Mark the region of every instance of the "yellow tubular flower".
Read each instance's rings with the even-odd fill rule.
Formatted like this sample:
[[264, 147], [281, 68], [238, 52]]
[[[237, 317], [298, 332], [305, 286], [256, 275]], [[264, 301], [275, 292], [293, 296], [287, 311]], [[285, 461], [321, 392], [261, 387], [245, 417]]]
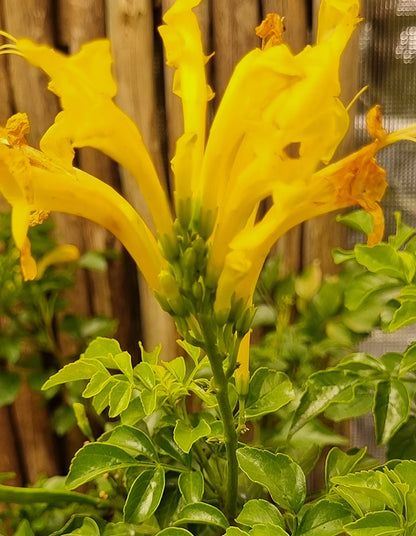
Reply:
[[42, 151], [55, 159], [58, 158], [63, 166], [70, 168], [73, 157], [73, 147], [92, 147], [101, 151], [125, 167], [135, 178], [149, 207], [157, 231], [161, 234], [167, 234], [171, 229], [172, 220], [168, 201], [140, 133], [135, 124], [112, 100], [117, 90], [111, 71], [112, 59], [109, 42], [104, 39], [85, 44], [78, 53], [72, 56], [67, 56], [44, 45], [38, 45], [27, 39], [15, 39], [1, 32], [14, 42], [1, 50], [6, 53], [14, 53], [23, 57], [31, 64], [43, 70], [50, 78], [49, 89], [59, 97], [63, 111], [57, 115], [55, 122], [45, 134], [41, 142]]
[[[306, 48], [296, 56], [276, 38], [273, 20], [281, 25], [281, 18], [271, 19], [267, 27], [271, 35], [263, 50], [256, 50], [246, 55], [235, 70], [218, 111], [208, 140], [202, 175], [202, 210], [218, 211], [217, 221], [208, 268], [209, 280], [214, 282], [220, 275], [231, 241], [243, 229], [246, 220], [256, 203], [272, 195], [277, 183], [291, 185], [295, 182], [302, 188], [304, 183], [314, 172], [320, 163], [329, 161], [347, 130], [349, 122], [347, 111], [338, 98], [340, 91], [338, 75], [340, 57], [358, 21], [358, 4], [356, 0], [344, 0], [332, 27], [323, 14], [320, 19], [327, 29], [317, 46]], [[260, 36], [265, 40], [265, 28], [261, 25]], [[330, 4], [329, 0], [321, 5]]]
[[159, 251], [154, 237], [141, 218], [129, 203], [108, 185], [96, 178], [78, 169], [65, 166], [26, 144], [23, 137], [15, 135], [19, 130], [18, 125], [22, 124], [21, 132], [27, 132], [28, 121], [25, 114], [16, 114], [0, 132], [0, 191], [12, 207], [12, 229], [14, 240], [21, 253], [22, 271], [25, 279], [33, 279], [36, 275], [36, 267], [30, 253], [30, 246], [27, 236], [28, 226], [41, 221], [49, 211], [63, 212], [85, 217], [105, 227], [119, 239], [130, 253], [152, 289], [158, 290], [159, 286], [158, 275], [165, 263]]
[[370, 144], [313, 174], [309, 179], [300, 184], [296, 181], [291, 184], [277, 184], [273, 193], [273, 204], [262, 220], [240, 232], [232, 241], [218, 283], [215, 308], [219, 311], [229, 308], [233, 299], [241, 299], [249, 305], [263, 264], [271, 248], [277, 239], [297, 224], [317, 216], [342, 208], [359, 205], [373, 217], [374, 230], [368, 237], [368, 245], [374, 245], [382, 239], [384, 231], [384, 221], [382, 209], [379, 204], [386, 190], [385, 170], [378, 166], [375, 157], [376, 153], [386, 146], [401, 140], [416, 141], [416, 124], [387, 135], [381, 124], [380, 109], [377, 105], [368, 112], [368, 131], [377, 138]]
[[176, 69], [173, 82], [173, 93], [180, 97], [182, 101], [184, 126], [184, 133], [177, 142], [176, 154], [172, 162], [172, 167], [175, 177], [175, 196], [177, 202], [190, 200], [198, 184], [205, 143], [206, 115], [207, 101], [213, 97], [213, 92], [206, 82], [205, 67], [209, 57], [205, 56], [202, 47], [200, 30], [197, 18], [192, 9], [200, 4], [201, 0], [177, 0], [173, 6], [165, 13], [163, 20], [165, 24], [158, 28], [165, 46], [167, 65]]

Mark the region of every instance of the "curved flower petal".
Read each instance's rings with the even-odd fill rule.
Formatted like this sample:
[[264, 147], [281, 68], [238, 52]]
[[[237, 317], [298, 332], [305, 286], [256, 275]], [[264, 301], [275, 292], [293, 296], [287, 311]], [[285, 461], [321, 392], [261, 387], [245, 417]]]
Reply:
[[[30, 245], [27, 239], [27, 228], [42, 217], [40, 211], [48, 212], [53, 211], [64, 212], [85, 217], [105, 227], [121, 241], [132, 256], [151, 288], [157, 290], [159, 286], [158, 275], [165, 262], [161, 256], [155, 238], [133, 207], [112, 188], [98, 179], [76, 168], [68, 169], [35, 149], [23, 143], [18, 143], [14, 146], [3, 141], [0, 145], [0, 191], [12, 207], [12, 228], [13, 236], [20, 251], [23, 272], [26, 278], [35, 278], [36, 272], [30, 254]], [[35, 219], [30, 217], [35, 211]]]
[[67, 56], [45, 45], [38, 45], [27, 39], [19, 39], [14, 44], [15, 50], [33, 65], [42, 69], [51, 79], [48, 87], [59, 97], [63, 111], [57, 117], [55, 122], [45, 134], [41, 142], [42, 151], [54, 158], [58, 158], [69, 169], [72, 163], [73, 153], [72, 147], [81, 147], [88, 146], [98, 149], [119, 163], [129, 171], [136, 180], [148, 205], [158, 233], [165, 234], [170, 231], [172, 223], [170, 209], [166, 196], [139, 131], [131, 119], [111, 100], [117, 89], [111, 71], [112, 60], [109, 41], [99, 40], [85, 44], [76, 55]]
[[[185, 200], [190, 199], [198, 184], [205, 143], [206, 115], [207, 101], [213, 97], [213, 92], [206, 82], [205, 67], [209, 57], [205, 56], [202, 47], [201, 34], [197, 18], [191, 9], [200, 4], [201, 0], [177, 0], [163, 17], [164, 25], [160, 26], [159, 30], [165, 46], [167, 65], [176, 69], [173, 82], [173, 93], [180, 97], [182, 101], [184, 125], [183, 139], [178, 140], [175, 157], [172, 165], [175, 176], [175, 195], [178, 200]], [[185, 168], [174, 161], [183, 163], [186, 159], [188, 164]]]
[[358, 20], [355, 0], [344, 0], [344, 11], [333, 28], [324, 17], [320, 19], [332, 29], [325, 32], [325, 39], [313, 47], [307, 47], [295, 57], [285, 45], [278, 45], [251, 52], [238, 65], [227, 89], [211, 131], [207, 146], [203, 170], [202, 209], [217, 213], [217, 225], [212, 240], [212, 251], [208, 266], [209, 280], [218, 278], [227, 255], [228, 246], [244, 227], [246, 219], [258, 202], [272, 195], [279, 185], [289, 185], [295, 183], [302, 188], [321, 162], [327, 162], [346, 133], [349, 123], [347, 111], [338, 98], [340, 88], [338, 71], [341, 54]]

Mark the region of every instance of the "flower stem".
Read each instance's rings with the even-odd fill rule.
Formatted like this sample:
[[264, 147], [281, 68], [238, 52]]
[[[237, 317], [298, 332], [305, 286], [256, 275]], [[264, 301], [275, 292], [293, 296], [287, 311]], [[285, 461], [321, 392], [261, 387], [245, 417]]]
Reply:
[[205, 315], [201, 315], [199, 319], [205, 339], [205, 350], [209, 359], [215, 384], [216, 396], [224, 428], [224, 438], [226, 450], [227, 470], [227, 484], [224, 509], [229, 521], [233, 521], [236, 513], [236, 509], [238, 486], [238, 465], [236, 453], [238, 445], [238, 438], [228, 392], [228, 381], [223, 368], [222, 357], [218, 350], [214, 327], [211, 318]]

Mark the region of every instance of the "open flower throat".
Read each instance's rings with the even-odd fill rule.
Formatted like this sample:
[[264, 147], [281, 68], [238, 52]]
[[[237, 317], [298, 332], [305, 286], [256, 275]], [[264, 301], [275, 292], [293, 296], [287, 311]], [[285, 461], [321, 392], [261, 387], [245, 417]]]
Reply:
[[[12, 234], [21, 254], [22, 272], [28, 280], [37, 274], [27, 235], [29, 225], [42, 221], [51, 210], [84, 216], [108, 228], [125, 245], [164, 308], [173, 315], [182, 334], [195, 344], [203, 345], [202, 317], [214, 309], [218, 339], [224, 343], [224, 356], [236, 355], [241, 339], [250, 329], [252, 295], [263, 264], [274, 242], [290, 228], [314, 216], [357, 204], [373, 215], [374, 230], [368, 241], [374, 244], [383, 237], [383, 215], [379, 204], [386, 187], [385, 174], [375, 161], [376, 151], [403, 138], [415, 141], [416, 124], [389, 135], [382, 128], [379, 107], [369, 111], [368, 126], [373, 142], [338, 162], [327, 165], [350, 125], [347, 110], [340, 100], [339, 63], [343, 51], [359, 21], [359, 0], [323, 0], [320, 5], [317, 42], [295, 55], [283, 41], [284, 21], [277, 15], [268, 15], [256, 30], [263, 45], [247, 53], [236, 66], [206, 137], [206, 104], [214, 95], [206, 80], [205, 67], [209, 58], [203, 51], [197, 18], [192, 11], [202, 0], [177, 0], [165, 15], [159, 30], [164, 42], [168, 65], [175, 69], [173, 92], [182, 100], [184, 127], [172, 161], [175, 215], [136, 124], [112, 101], [117, 89], [111, 71], [112, 57], [107, 39], [88, 43], [74, 56], [67, 56], [46, 46], [2, 34], [9, 42], [0, 48], [0, 52], [17, 54], [44, 71], [50, 78], [49, 89], [59, 97], [62, 109], [42, 139], [38, 151], [24, 141], [30, 126], [24, 113], [13, 116], [0, 132], [0, 191], [12, 206]], [[142, 217], [122, 196], [98, 179], [72, 166], [74, 147], [95, 147], [115, 160], [133, 175], [148, 205], [155, 232], [146, 225]], [[269, 210], [260, 220], [256, 217], [259, 203], [266, 198], [273, 200]]]

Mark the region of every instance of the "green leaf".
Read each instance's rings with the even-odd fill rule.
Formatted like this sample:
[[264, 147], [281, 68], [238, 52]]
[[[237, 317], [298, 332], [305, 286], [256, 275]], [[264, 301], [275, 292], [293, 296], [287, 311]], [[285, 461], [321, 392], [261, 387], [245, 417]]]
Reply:
[[359, 209], [359, 210], [352, 211], [346, 214], [341, 214], [336, 216], [336, 221], [345, 225], [349, 227], [354, 230], [361, 232], [367, 235], [372, 234], [374, 227], [373, 219], [371, 215], [364, 210]]
[[399, 308], [394, 312], [393, 317], [391, 321], [385, 329], [388, 332], [392, 332], [397, 330], [405, 326], [412, 324], [416, 322], [416, 300], [406, 300], [401, 303]]
[[153, 438], [153, 440], [159, 447], [161, 449], [172, 458], [177, 461], [185, 467], [189, 467], [191, 463], [191, 456], [180, 449], [173, 438], [173, 431], [170, 427], [166, 427], [161, 429], [157, 432]]
[[257, 524], [264, 523], [270, 523], [284, 528], [285, 524], [283, 516], [276, 506], [266, 500], [260, 499], [252, 499], [245, 503], [244, 504], [242, 510], [236, 520], [237, 523], [251, 527]]
[[74, 402], [72, 407], [74, 412], [77, 424], [82, 433], [86, 436], [89, 441], [94, 441], [94, 438], [93, 434], [84, 405], [78, 402]]
[[186, 505], [181, 511], [178, 516], [178, 518], [174, 523], [174, 525], [178, 525], [190, 523], [219, 526], [218, 527], [225, 529], [230, 525], [221, 510], [212, 505], [206, 503], [198, 502]]
[[160, 503], [165, 486], [165, 474], [163, 468], [158, 468], [142, 472], [136, 479], [132, 485], [128, 494], [124, 507], [124, 522], [133, 523], [139, 524], [153, 515]]
[[108, 268], [108, 264], [104, 254], [102, 252], [94, 251], [88, 251], [82, 255], [78, 261], [78, 266], [85, 269], [101, 272], [105, 272]]
[[116, 383], [117, 380], [111, 375], [110, 378], [104, 383], [101, 391], [96, 394], [93, 398], [92, 404], [95, 410], [98, 414], [102, 413], [107, 406], [109, 406], [110, 400], [110, 394], [112, 389]]
[[400, 380], [392, 379], [389, 381], [382, 381], [377, 384], [375, 399], [374, 415], [377, 445], [385, 445], [394, 434], [407, 419], [410, 411], [410, 399], [409, 394], [404, 384]]
[[401, 247], [416, 234], [416, 230], [402, 223], [401, 218], [400, 212], [395, 212], [394, 214], [396, 222], [396, 234], [393, 236], [389, 236], [388, 241], [389, 244], [396, 249], [398, 249]]
[[280, 453], [276, 454], [256, 448], [248, 447], [244, 447], [237, 450], [238, 463], [243, 472], [247, 475], [249, 479], [264, 486], [269, 492], [273, 500], [277, 505], [290, 512], [297, 513], [303, 504], [306, 496], [306, 485], [305, 476], [299, 465], [298, 465], [286, 455]]
[[158, 454], [150, 438], [142, 431], [132, 426], [120, 425], [102, 435], [99, 439], [100, 442], [117, 446], [121, 448], [130, 454], [135, 457], [141, 455], [154, 460], [158, 460]]
[[228, 527], [225, 533], [225, 536], [247, 536], [249, 533], [239, 528], [235, 527]]
[[118, 366], [120, 371], [124, 374], [131, 383], [133, 383], [133, 370], [132, 366], [131, 357], [129, 353], [124, 351], [114, 356], [114, 360]]
[[[150, 518], [150, 519], [140, 524], [140, 525], [122, 522], [114, 523], [106, 523], [104, 531], [102, 536], [146, 536], [144, 535], [154, 536], [158, 530], [159, 526], [154, 516]], [[190, 536], [187, 533], [186, 536]]]
[[85, 483], [106, 472], [114, 471], [118, 469], [140, 465], [137, 460], [121, 448], [113, 445], [109, 445], [101, 443], [90, 443], [81, 448], [75, 455], [72, 461], [66, 483], [69, 488], [73, 489]]
[[113, 386], [109, 394], [109, 417], [113, 418], [117, 416], [128, 407], [132, 394], [132, 385], [126, 381], [118, 380]]
[[144, 362], [150, 365], [157, 365], [159, 360], [160, 353], [162, 348], [162, 345], [160, 344], [155, 347], [152, 352], [147, 352], [144, 348], [142, 342], [139, 341], [139, 345], [141, 352], [141, 358], [142, 362]]
[[201, 501], [204, 491], [204, 478], [202, 472], [198, 471], [192, 471], [190, 472], [185, 472], [181, 473], [179, 477], [178, 482], [179, 489], [186, 503], [192, 503]]
[[97, 524], [93, 519], [86, 517], [83, 522], [81, 527], [70, 532], [64, 536], [70, 535], [79, 536], [100, 536], [100, 532], [99, 528]]
[[24, 519], [19, 523], [19, 524], [16, 531], [15, 530], [14, 536], [35, 536], [35, 535], [32, 529], [28, 520]]
[[416, 368], [416, 343], [412, 343], [407, 349], [403, 356], [400, 366], [399, 377], [404, 376], [407, 372], [412, 371]]
[[245, 410], [246, 418], [250, 420], [272, 412], [276, 411], [287, 404], [294, 399], [294, 394], [291, 382], [285, 373], [262, 367], [255, 371], [250, 380], [249, 391], [247, 396]]
[[324, 371], [320, 371], [310, 376], [306, 384], [306, 390], [302, 396], [300, 403], [294, 415], [291, 433], [292, 434], [298, 430], [309, 420], [326, 410], [331, 402], [350, 402], [353, 396], [351, 389], [362, 380], [359, 376], [349, 371], [337, 369], [328, 369]]
[[134, 367], [134, 374], [142, 383], [146, 389], [152, 390], [156, 384], [155, 375], [151, 365], [148, 363], [143, 361], [139, 363]]
[[342, 476], [352, 472], [354, 469], [364, 457], [366, 453], [366, 448], [355, 449], [345, 452], [336, 447], [335, 447], [330, 450], [326, 459], [325, 470], [325, 478], [328, 490], [331, 486], [331, 478], [338, 476]]
[[204, 437], [210, 434], [211, 429], [208, 423], [203, 419], [201, 419], [197, 426], [193, 428], [183, 421], [178, 419], [174, 429], [173, 436], [176, 443], [180, 448], [183, 452], [188, 453], [195, 442]]
[[274, 525], [267, 523], [263, 523], [254, 526], [249, 533], [250, 536], [288, 536], [288, 534], [282, 527]]
[[42, 387], [42, 391], [61, 384], [81, 380], [86, 380], [91, 378], [96, 372], [100, 371], [105, 373], [106, 369], [101, 363], [94, 359], [79, 359], [79, 360], [66, 365], [49, 379]]
[[355, 490], [362, 494], [366, 495], [375, 499], [381, 503], [387, 506], [394, 511], [401, 513], [403, 506], [403, 499], [399, 492], [389, 479], [386, 474], [380, 471], [373, 470], [371, 471], [362, 471], [342, 476], [332, 477], [332, 482], [341, 488]]
[[416, 419], [414, 416], [410, 416], [407, 422], [401, 426], [401, 428], [393, 435], [388, 444], [387, 455], [388, 459], [407, 459], [416, 460]]
[[357, 310], [369, 297], [383, 289], [397, 289], [397, 295], [401, 287], [397, 279], [385, 275], [368, 272], [363, 273], [354, 278], [354, 284], [348, 287], [345, 292], [345, 306], [352, 311]]
[[400, 519], [394, 512], [386, 511], [381, 511], [379, 512], [370, 512], [365, 517], [347, 525], [344, 528], [350, 536], [398, 536], [404, 533], [401, 524]]
[[406, 282], [411, 282], [406, 279], [404, 267], [399, 252], [394, 249], [391, 245], [385, 243], [381, 243], [371, 247], [365, 245], [357, 244], [354, 249], [357, 262], [367, 268], [370, 272], [383, 274], [400, 279]]
[[201, 349], [192, 345], [186, 341], [182, 340], [177, 340], [177, 344], [184, 349], [191, 358], [193, 362], [197, 365], [199, 361], [201, 354]]
[[181, 356], [169, 361], [163, 361], [163, 365], [168, 369], [178, 382], [182, 383], [184, 381], [186, 373], [186, 366], [184, 358]]
[[370, 388], [362, 386], [357, 386], [355, 389], [351, 387], [351, 401], [347, 403], [331, 403], [325, 412], [325, 417], [330, 420], [337, 422], [359, 417], [367, 414], [373, 409], [374, 394]]
[[156, 409], [157, 403], [157, 387], [150, 389], [143, 389], [140, 394], [140, 398], [145, 415], [148, 416], [154, 413]]
[[110, 355], [114, 356], [122, 352], [119, 344], [117, 340], [103, 337], [98, 337], [89, 344], [82, 358], [95, 358], [106, 357]]
[[85, 389], [82, 394], [83, 398], [89, 398], [95, 396], [103, 390], [106, 386], [107, 382], [111, 380], [111, 376], [109, 372], [105, 369], [94, 373]]
[[169, 527], [160, 531], [155, 535], [158, 536], [194, 536], [188, 530], [183, 528], [177, 527]]
[[353, 517], [351, 509], [343, 503], [323, 499], [318, 502], [311, 505], [306, 511], [301, 520], [297, 533], [298, 536], [336, 536], [341, 533], [344, 525], [352, 521]]
[[19, 392], [21, 382], [19, 374], [13, 372], [5, 371], [1, 371], [0, 378], [0, 407], [13, 403], [17, 397]]

